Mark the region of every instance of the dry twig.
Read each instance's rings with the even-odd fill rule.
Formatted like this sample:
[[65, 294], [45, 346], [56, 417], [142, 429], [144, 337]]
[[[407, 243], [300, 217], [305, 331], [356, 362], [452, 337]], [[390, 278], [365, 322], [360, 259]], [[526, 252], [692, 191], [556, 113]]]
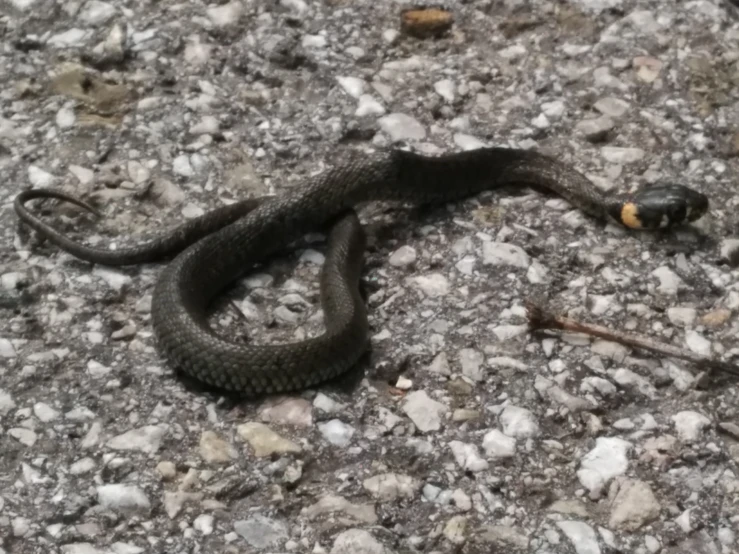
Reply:
[[739, 366], [732, 363], [705, 357], [690, 351], [667, 344], [656, 341], [646, 336], [622, 332], [597, 325], [579, 322], [575, 320], [548, 312], [541, 307], [529, 301], [526, 306], [529, 322], [529, 326], [533, 329], [554, 329], [582, 333], [625, 345], [651, 351], [666, 356], [690, 361], [696, 363], [699, 367], [712, 371], [720, 371], [739, 377]]

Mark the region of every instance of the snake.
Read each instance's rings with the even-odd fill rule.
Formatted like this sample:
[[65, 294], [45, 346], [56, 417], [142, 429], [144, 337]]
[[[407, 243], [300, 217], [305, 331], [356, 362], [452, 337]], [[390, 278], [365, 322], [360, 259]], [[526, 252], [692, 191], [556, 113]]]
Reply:
[[[430, 155], [394, 147], [350, 156], [283, 194], [238, 200], [180, 224], [145, 241], [114, 249], [88, 246], [64, 235], [31, 211], [26, 204], [32, 200], [50, 198], [70, 202], [101, 217], [100, 212], [82, 199], [55, 188], [29, 188], [15, 196], [14, 208], [18, 218], [46, 240], [82, 260], [103, 265], [129, 265], [170, 259], [157, 278], [152, 295], [151, 322], [160, 354], [176, 369], [204, 384], [248, 398], [311, 388], [337, 377], [355, 366], [370, 345], [368, 315], [360, 287], [366, 236], [356, 210], [361, 205], [375, 201], [405, 202], [420, 205], [449, 203], [490, 190], [505, 187], [529, 187], [552, 192], [597, 221], [617, 223], [626, 229], [652, 231], [691, 223], [707, 213], [709, 202], [705, 194], [681, 184], [651, 184], [630, 192], [605, 192], [579, 171], [559, 158], [530, 149], [492, 147]], [[256, 344], [233, 341], [218, 335], [207, 322], [209, 306], [224, 289], [247, 272], [307, 234], [325, 228], [326, 252], [319, 278], [324, 330], [320, 335], [299, 341], [276, 344]]]

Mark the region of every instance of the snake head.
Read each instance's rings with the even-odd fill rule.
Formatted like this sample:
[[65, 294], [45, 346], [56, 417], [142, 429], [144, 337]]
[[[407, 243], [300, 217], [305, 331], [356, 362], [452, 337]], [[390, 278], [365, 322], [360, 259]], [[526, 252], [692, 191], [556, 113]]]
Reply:
[[642, 189], [628, 196], [612, 203], [609, 208], [610, 215], [623, 225], [633, 229], [657, 229], [680, 225], [695, 221], [701, 217], [707, 212], [709, 205], [708, 198], [702, 193], [681, 185], [668, 184], [648, 187]]

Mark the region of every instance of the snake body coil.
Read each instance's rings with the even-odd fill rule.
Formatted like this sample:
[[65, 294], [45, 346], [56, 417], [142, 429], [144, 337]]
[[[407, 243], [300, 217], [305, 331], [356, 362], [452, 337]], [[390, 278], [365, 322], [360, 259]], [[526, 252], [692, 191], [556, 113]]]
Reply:
[[[33, 198], [56, 197], [90, 209], [85, 203], [56, 191], [28, 190], [16, 197], [15, 208], [20, 218], [47, 238], [70, 253], [91, 262], [119, 265], [149, 261], [180, 252], [160, 275], [152, 298], [152, 322], [161, 350], [175, 366], [202, 382], [249, 396], [302, 389], [337, 376], [354, 365], [367, 347], [368, 333], [366, 310], [358, 291], [365, 238], [353, 207], [365, 201], [393, 200], [429, 203], [453, 201], [485, 190], [510, 185], [546, 187], [590, 215], [601, 220], [612, 219], [631, 228], [662, 228], [695, 220], [708, 210], [707, 197], [681, 185], [654, 186], [634, 195], [605, 195], [575, 169], [534, 151], [499, 148], [484, 148], [432, 158], [396, 149], [354, 160], [324, 172], [290, 194], [259, 200], [242, 201], [207, 214], [143, 245], [113, 251], [91, 248], [69, 240], [29, 212], [24, 203]], [[276, 345], [239, 344], [220, 337], [207, 326], [206, 311], [213, 298], [248, 269], [301, 236], [325, 224], [332, 224], [326, 260], [321, 275], [321, 295], [326, 331], [322, 336], [295, 343]]]

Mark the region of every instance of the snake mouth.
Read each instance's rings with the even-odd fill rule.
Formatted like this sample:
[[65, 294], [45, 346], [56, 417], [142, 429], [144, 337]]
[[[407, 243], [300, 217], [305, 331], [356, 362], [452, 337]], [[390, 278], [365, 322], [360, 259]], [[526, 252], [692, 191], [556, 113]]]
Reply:
[[699, 219], [708, 212], [709, 206], [709, 201], [707, 197], [701, 193], [698, 192], [691, 189], [687, 189], [690, 197], [687, 202], [686, 211], [686, 217], [688, 221], [692, 222]]

